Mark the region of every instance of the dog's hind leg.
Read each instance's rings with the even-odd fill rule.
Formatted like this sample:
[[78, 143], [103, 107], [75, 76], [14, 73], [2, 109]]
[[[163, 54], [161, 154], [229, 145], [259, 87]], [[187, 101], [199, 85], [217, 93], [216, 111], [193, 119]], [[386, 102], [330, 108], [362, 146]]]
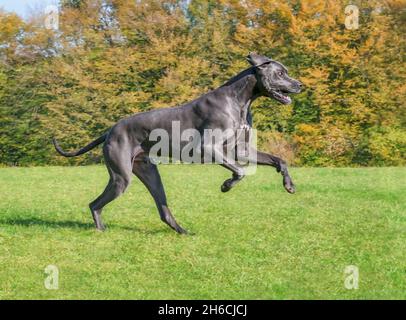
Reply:
[[101, 215], [103, 207], [115, 199], [123, 193], [131, 182], [131, 155], [125, 152], [121, 152], [117, 148], [107, 144], [104, 149], [104, 153], [107, 167], [110, 175], [110, 179], [105, 189], [101, 195], [92, 202], [89, 205], [97, 230], [104, 230], [105, 228], [101, 219]]
[[156, 165], [151, 162], [148, 156], [141, 154], [134, 159], [133, 164], [133, 172], [143, 183], [149, 191], [153, 198], [155, 202], [159, 212], [161, 220], [167, 224], [173, 229], [180, 234], [184, 234], [188, 232], [178, 224], [168, 208], [167, 203], [165, 192], [162, 183], [161, 178]]

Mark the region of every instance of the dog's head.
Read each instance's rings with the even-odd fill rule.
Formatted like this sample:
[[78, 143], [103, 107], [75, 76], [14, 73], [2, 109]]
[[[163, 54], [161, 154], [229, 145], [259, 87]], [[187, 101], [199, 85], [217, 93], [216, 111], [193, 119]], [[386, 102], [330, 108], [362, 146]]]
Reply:
[[249, 62], [255, 69], [256, 77], [258, 81], [258, 85], [263, 95], [273, 98], [283, 104], [291, 104], [291, 99], [287, 94], [294, 93], [298, 93], [301, 91], [302, 85], [299, 81], [288, 76], [288, 72], [286, 67], [282, 63], [272, 60], [268, 57], [259, 55], [255, 53], [250, 53], [247, 58]]

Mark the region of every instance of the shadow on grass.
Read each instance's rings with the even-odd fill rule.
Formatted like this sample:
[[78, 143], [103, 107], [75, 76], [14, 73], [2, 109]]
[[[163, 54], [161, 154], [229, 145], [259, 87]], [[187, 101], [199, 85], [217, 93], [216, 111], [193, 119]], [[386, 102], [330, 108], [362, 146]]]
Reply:
[[[31, 217], [33, 218], [18, 218], [0, 219], [0, 225], [9, 225], [29, 227], [32, 226], [43, 226], [49, 228], [70, 228], [74, 229], [95, 230], [95, 227], [93, 223], [85, 223], [77, 221], [55, 221], [45, 220], [37, 218]], [[107, 224], [107, 230], [112, 229], [120, 229], [128, 231], [132, 231], [141, 233], [146, 234], [151, 234], [168, 233], [172, 231], [164, 228], [152, 230], [143, 230], [137, 227], [122, 226], [113, 224]]]

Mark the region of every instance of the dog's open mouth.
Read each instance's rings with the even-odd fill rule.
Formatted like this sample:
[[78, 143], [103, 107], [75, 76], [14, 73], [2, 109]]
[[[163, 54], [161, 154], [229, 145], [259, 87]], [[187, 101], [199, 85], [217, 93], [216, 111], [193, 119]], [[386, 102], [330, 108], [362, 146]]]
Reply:
[[275, 99], [283, 104], [289, 104], [293, 101], [291, 99], [287, 94], [287, 93], [280, 91], [272, 91], [272, 95]]

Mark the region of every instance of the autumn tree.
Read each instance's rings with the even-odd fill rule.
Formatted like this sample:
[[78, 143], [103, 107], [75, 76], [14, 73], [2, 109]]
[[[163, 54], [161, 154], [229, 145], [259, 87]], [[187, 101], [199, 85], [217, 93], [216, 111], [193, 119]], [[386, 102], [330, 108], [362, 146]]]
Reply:
[[[136, 0], [61, 0], [59, 8], [59, 30], [51, 30], [44, 27], [44, 13], [40, 12], [27, 20], [0, 10], [0, 163], [14, 165], [67, 163], [53, 152], [50, 137], [57, 135], [67, 148], [76, 148], [102, 134], [120, 118], [139, 112], [181, 104], [217, 87], [239, 72], [249, 67], [245, 59], [249, 51], [256, 51], [282, 62], [289, 68], [290, 74], [305, 83], [306, 90], [293, 98], [292, 106], [283, 106], [268, 98], [257, 99], [252, 108], [261, 147], [281, 156], [298, 165], [403, 165], [406, 159], [405, 108], [405, 0], [369, 1], [353, 1], [359, 9], [359, 28], [349, 30], [345, 25], [347, 1], [320, 0], [221, 0], [215, 1], [189, 0]], [[84, 157], [69, 159], [70, 163], [92, 163], [100, 161], [100, 151], [96, 149]]]

